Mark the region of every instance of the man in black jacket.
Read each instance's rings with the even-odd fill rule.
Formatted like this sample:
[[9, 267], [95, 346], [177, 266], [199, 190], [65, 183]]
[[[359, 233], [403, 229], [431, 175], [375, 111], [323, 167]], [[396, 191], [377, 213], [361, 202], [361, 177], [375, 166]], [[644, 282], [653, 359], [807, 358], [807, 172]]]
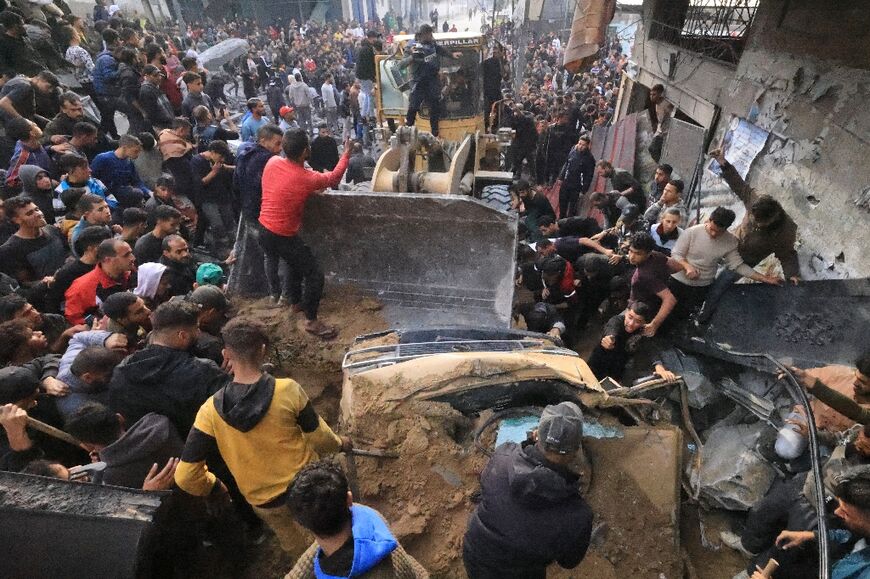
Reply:
[[239, 147], [236, 157], [236, 168], [233, 176], [235, 192], [239, 199], [242, 216], [255, 225], [258, 221], [262, 197], [262, 174], [267, 161], [273, 156], [281, 153], [282, 132], [277, 126], [269, 124], [257, 129], [257, 143], [244, 143]]
[[348, 168], [346, 174], [346, 182], [356, 184], [372, 179], [366, 170], [373, 169], [376, 165], [376, 161], [364, 152], [362, 144], [356, 141], [352, 146], [352, 155], [348, 163]]
[[375, 79], [375, 56], [379, 42], [378, 38], [380, 35], [376, 30], [368, 30], [365, 38], [362, 42], [357, 54], [355, 73], [356, 78], [360, 81], [361, 90], [369, 97], [366, 99], [367, 110], [361, 110], [361, 116], [366, 117], [370, 116], [371, 101], [373, 88], [373, 84]]
[[546, 166], [538, 166], [539, 174], [544, 173], [543, 177], [546, 183], [550, 184], [560, 177], [560, 172], [573, 147], [577, 143], [578, 134], [571, 122], [571, 118], [568, 112], [563, 111], [558, 115], [555, 123], [548, 128], [546, 141], [544, 145], [546, 153]]
[[100, 478], [102, 484], [141, 489], [155, 463], [161, 468], [168, 463], [173, 464], [183, 451], [183, 442], [173, 426], [165, 416], [150, 412], [134, 423], [126, 423], [121, 416], [98, 402], [87, 402], [78, 409], [65, 425], [65, 429], [79, 440], [88, 451], [97, 455], [107, 465]]
[[511, 185], [509, 189], [512, 196], [512, 204], [515, 204], [528, 231], [529, 240], [535, 241], [543, 238], [539, 233], [539, 223], [543, 220], [555, 218], [555, 214], [549, 201], [544, 195], [540, 194], [524, 179], [517, 179]]
[[338, 163], [339, 159], [338, 144], [335, 138], [331, 136], [330, 128], [325, 124], [320, 124], [318, 136], [311, 141], [309, 163], [313, 170], [320, 172], [332, 171]]
[[3, 10], [0, 20], [3, 30], [0, 34], [0, 75], [12, 78], [19, 74], [34, 75], [47, 68], [44, 58], [36, 51], [28, 38], [23, 18], [18, 14], [9, 10]]
[[[272, 156], [281, 153], [283, 133], [279, 127], [268, 123], [257, 130], [257, 143], [243, 143], [238, 149], [234, 174], [234, 190], [240, 204], [242, 226], [236, 240], [235, 254], [238, 260], [234, 267], [241, 280], [261, 280], [265, 273], [278, 270], [278, 264], [264, 265], [264, 256], [258, 240], [260, 226], [258, 221], [262, 199], [262, 176], [265, 165]], [[269, 279], [271, 295], [277, 300], [283, 295], [289, 296], [289, 276], [284, 276], [284, 285], [278, 277]], [[266, 256], [265, 260], [274, 259]]]
[[[43, 144], [49, 146], [54, 143], [51, 138], [58, 136], [72, 136], [71, 144], [90, 160], [97, 154], [115, 148], [103, 132], [98, 131], [96, 135], [78, 126], [83, 123], [98, 128], [95, 124], [85, 117], [83, 104], [81, 98], [76, 92], [66, 91], [59, 96], [60, 110], [51, 120], [46, 127], [43, 134]], [[76, 147], [77, 135], [90, 135], [90, 138], [85, 140], [84, 146]], [[90, 140], [95, 138], [95, 142]]]
[[593, 512], [580, 493], [580, 477], [569, 467], [576, 462], [581, 449], [582, 411], [573, 401], [545, 407], [533, 439], [520, 445], [509, 442], [498, 447], [481, 476], [481, 501], [471, 517], [464, 541], [463, 556], [465, 567], [470, 579], [545, 579], [547, 565], [556, 562], [564, 568], [574, 568], [582, 561], [588, 548], [592, 528]]
[[28, 411], [35, 407], [39, 386], [39, 378], [25, 367], [8, 366], [0, 370], [0, 470], [11, 471], [20, 471], [29, 461], [41, 458], [42, 452], [26, 432]]
[[144, 80], [139, 89], [139, 103], [143, 111], [145, 119], [152, 127], [155, 132], [172, 127], [175, 116], [171, 105], [167, 97], [160, 89], [160, 84], [163, 78], [163, 72], [154, 65], [148, 64], [143, 68], [143, 76]]
[[591, 139], [584, 135], [579, 138], [577, 143], [570, 153], [563, 172], [561, 176], [563, 180], [559, 194], [559, 217], [568, 217], [575, 214], [579, 206], [580, 196], [586, 193], [591, 185], [595, 170], [595, 160], [590, 150]]
[[529, 181], [536, 182], [536, 152], [538, 137], [535, 121], [531, 114], [524, 111], [522, 104], [517, 104], [509, 125], [516, 131], [512, 151], [513, 155], [512, 162], [514, 177], [518, 179], [522, 176], [523, 160], [528, 161]]
[[508, 66], [504, 61], [504, 52], [501, 44], [494, 44], [491, 56], [483, 61], [482, 66], [484, 101], [484, 117], [485, 131], [489, 133], [489, 120], [492, 107], [495, 102], [501, 100], [502, 96], [501, 86], [503, 80], [508, 80]]
[[229, 378], [213, 361], [196, 358], [188, 351], [196, 340], [200, 331], [198, 326], [199, 308], [196, 304], [181, 300], [172, 300], [159, 306], [152, 315], [153, 330], [150, 345], [128, 357], [114, 370], [109, 389], [109, 406], [124, 417], [127, 424], [133, 424], [151, 412], [167, 416], [182, 437], [187, 437], [199, 407], [213, 394], [228, 382]]

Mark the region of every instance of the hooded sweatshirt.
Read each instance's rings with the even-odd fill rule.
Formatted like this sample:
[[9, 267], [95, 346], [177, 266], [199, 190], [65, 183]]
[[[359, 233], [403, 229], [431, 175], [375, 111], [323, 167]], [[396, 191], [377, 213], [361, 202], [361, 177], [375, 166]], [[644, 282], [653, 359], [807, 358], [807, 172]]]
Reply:
[[81, 406], [88, 402], [96, 402], [105, 403], [107, 398], [107, 385], [88, 384], [79, 377], [73, 374], [70, 369], [76, 357], [84, 350], [89, 347], [103, 347], [107, 339], [111, 336], [111, 332], [102, 330], [91, 330], [77, 333], [71, 338], [66, 351], [60, 359], [57, 379], [69, 386], [70, 391], [68, 395], [56, 399], [55, 404], [64, 421], [69, 420]]
[[233, 176], [235, 189], [240, 199], [242, 212], [247, 219], [256, 222], [259, 217], [262, 199], [262, 175], [266, 164], [273, 154], [258, 143], [244, 143], [239, 147], [236, 159], [236, 169]]
[[133, 488], [141, 488], [148, 471], [155, 462], [162, 467], [170, 458], [180, 456], [184, 443], [167, 417], [153, 413], [148, 413], [135, 423], [117, 440], [100, 451], [100, 460], [107, 464], [102, 477], [103, 484]]
[[232, 383], [219, 391], [201, 406], [187, 440], [174, 480], [183, 491], [196, 496], [206, 496], [212, 491], [217, 479], [206, 467], [206, 457], [217, 448], [234, 477], [242, 494], [251, 505], [267, 508], [283, 504], [283, 496], [289, 484], [301, 468], [325, 454], [338, 452], [342, 442], [317, 413], [300, 385], [291, 379], [280, 379], [264, 374], [258, 382], [253, 384]]
[[363, 577], [367, 579], [425, 579], [429, 577], [425, 569], [399, 545], [379, 513], [370, 507], [354, 504], [351, 508], [352, 521], [351, 538], [338, 550], [327, 558], [316, 542], [299, 558], [286, 579], [334, 579]]
[[127, 357], [115, 368], [109, 388], [109, 406], [124, 416], [129, 425], [152, 411], [167, 416], [181, 436], [189, 432], [198, 409], [209, 397], [227, 383], [228, 377], [214, 362], [197, 358], [185, 351], [153, 344]]
[[167, 268], [164, 264], [152, 262], [142, 263], [137, 270], [137, 286], [133, 291], [135, 295], [147, 300], [154, 300], [162, 277]]
[[311, 105], [311, 97], [308, 89], [308, 85], [303, 81], [298, 81], [294, 78], [292, 78], [287, 89], [288, 99], [293, 106], [297, 107], [307, 107]]
[[522, 447], [514, 443], [505, 443], [497, 448], [481, 477], [481, 500], [470, 520], [463, 547], [466, 560], [498, 573], [500, 577], [529, 579], [544, 578], [548, 564], [555, 562], [566, 569], [576, 567], [582, 560], [589, 545], [593, 516], [591, 509], [581, 496], [578, 476], [563, 467], [548, 462], [541, 451], [532, 443]]
[[36, 165], [25, 165], [19, 168], [19, 177], [21, 181], [22, 189], [22, 194], [30, 198], [42, 212], [48, 224], [54, 224], [56, 216], [54, 211], [53, 200], [53, 190], [50, 188], [46, 190], [39, 190], [36, 185], [37, 177], [41, 174], [49, 175], [48, 171]]
[[[338, 552], [327, 558], [320, 549], [314, 563], [315, 572], [318, 579], [333, 579], [357, 577], [362, 576], [378, 564], [396, 548], [398, 544], [386, 524], [376, 511], [363, 505], [353, 505], [351, 509], [352, 519], [352, 549], [341, 548], [348, 555], [352, 552], [347, 566], [335, 560], [333, 565], [326, 567], [325, 559], [334, 559]], [[323, 570], [327, 567], [330, 572], [339, 574], [331, 574]]]

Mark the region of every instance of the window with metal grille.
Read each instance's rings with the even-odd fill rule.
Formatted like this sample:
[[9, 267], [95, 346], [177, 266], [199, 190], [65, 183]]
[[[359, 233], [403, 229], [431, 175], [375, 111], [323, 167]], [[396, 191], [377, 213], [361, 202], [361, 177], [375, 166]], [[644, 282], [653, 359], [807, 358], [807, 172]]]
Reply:
[[745, 46], [746, 39], [758, 6], [758, 0], [659, 0], [654, 11], [654, 17], [650, 30], [650, 38], [670, 43], [714, 59], [736, 64]]

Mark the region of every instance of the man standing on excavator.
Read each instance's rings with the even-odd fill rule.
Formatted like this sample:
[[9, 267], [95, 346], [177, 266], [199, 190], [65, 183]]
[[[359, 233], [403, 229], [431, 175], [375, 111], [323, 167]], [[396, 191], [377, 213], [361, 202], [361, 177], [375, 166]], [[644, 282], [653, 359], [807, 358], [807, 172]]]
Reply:
[[402, 60], [400, 67], [412, 66], [412, 87], [406, 121], [407, 126], [414, 126], [417, 114], [424, 103], [428, 105], [431, 132], [434, 136], [438, 137], [438, 123], [440, 118], [441, 90], [439, 75], [439, 57], [443, 56], [458, 60], [461, 56], [460, 52], [451, 53], [442, 47], [437, 45], [434, 39], [432, 26], [423, 23], [418, 30], [414, 42], [409, 45], [409, 56]]

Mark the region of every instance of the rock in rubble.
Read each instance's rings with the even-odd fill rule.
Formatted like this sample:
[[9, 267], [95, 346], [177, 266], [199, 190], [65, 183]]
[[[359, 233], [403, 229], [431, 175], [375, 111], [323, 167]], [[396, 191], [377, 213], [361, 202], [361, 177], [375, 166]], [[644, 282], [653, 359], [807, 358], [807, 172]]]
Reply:
[[[704, 374], [709, 374], [703, 366], [701, 361], [697, 358], [683, 354], [675, 349], [662, 351], [661, 358], [664, 365], [678, 375], [682, 376], [687, 388], [689, 407], [696, 409], [701, 409], [711, 404], [719, 395], [714, 385]], [[680, 393], [678, 389], [674, 389], [671, 395], [675, 401], [679, 401]]]
[[704, 446], [700, 472], [700, 497], [710, 507], [741, 511], [748, 510], [767, 493], [775, 477], [775, 470], [754, 450], [759, 437], [766, 425], [759, 423], [754, 425], [718, 426], [711, 430]]

